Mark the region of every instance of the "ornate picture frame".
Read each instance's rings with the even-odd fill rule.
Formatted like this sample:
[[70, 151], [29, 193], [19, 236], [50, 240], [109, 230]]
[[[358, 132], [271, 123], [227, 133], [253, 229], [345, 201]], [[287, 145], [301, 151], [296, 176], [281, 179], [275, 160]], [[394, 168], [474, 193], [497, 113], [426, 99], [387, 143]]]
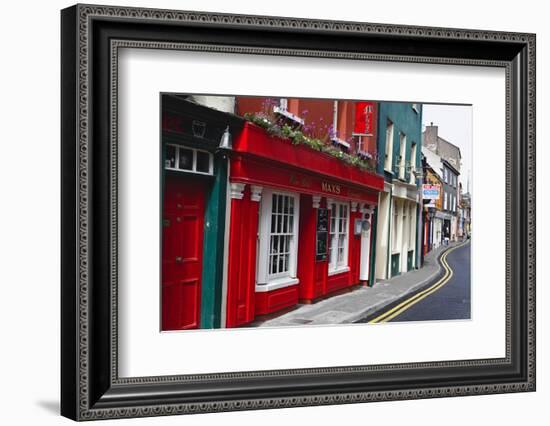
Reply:
[[[87, 5], [76, 5], [61, 12], [62, 86], [61, 158], [62, 162], [62, 267], [61, 300], [62, 337], [61, 414], [75, 420], [85, 420], [242, 410], [531, 391], [535, 390], [535, 34], [269, 17]], [[117, 200], [117, 126], [118, 50], [127, 47], [137, 48], [342, 59], [497, 67], [506, 70], [506, 352], [505, 358], [375, 365], [329, 366], [321, 368], [124, 378], [118, 376], [117, 279]]]

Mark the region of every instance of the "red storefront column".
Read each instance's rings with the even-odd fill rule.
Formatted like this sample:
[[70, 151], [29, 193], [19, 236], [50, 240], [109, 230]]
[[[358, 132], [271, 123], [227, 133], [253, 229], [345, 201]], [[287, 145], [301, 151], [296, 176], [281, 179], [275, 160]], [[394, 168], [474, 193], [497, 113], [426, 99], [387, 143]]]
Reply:
[[231, 198], [230, 229], [229, 236], [227, 287], [227, 306], [226, 327], [235, 327], [245, 324], [254, 320], [254, 305], [256, 270], [256, 249], [258, 229], [259, 194], [256, 187], [251, 193], [250, 185], [232, 182], [230, 190]]
[[359, 283], [359, 277], [361, 254], [361, 236], [355, 234], [355, 220], [360, 219], [362, 215], [358, 208], [358, 202], [351, 202], [349, 231], [349, 250], [350, 280], [350, 285], [354, 285]]

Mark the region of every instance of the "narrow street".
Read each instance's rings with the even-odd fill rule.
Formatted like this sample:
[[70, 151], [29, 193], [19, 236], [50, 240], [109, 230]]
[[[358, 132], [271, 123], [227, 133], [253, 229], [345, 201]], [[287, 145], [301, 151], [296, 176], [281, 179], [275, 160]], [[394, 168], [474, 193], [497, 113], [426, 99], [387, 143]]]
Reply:
[[466, 319], [470, 319], [470, 241], [452, 248], [442, 255], [440, 260], [444, 270], [443, 274], [427, 287], [406, 298], [391, 305], [381, 313], [377, 313], [374, 317], [368, 317], [358, 321], [372, 323], [414, 321]]

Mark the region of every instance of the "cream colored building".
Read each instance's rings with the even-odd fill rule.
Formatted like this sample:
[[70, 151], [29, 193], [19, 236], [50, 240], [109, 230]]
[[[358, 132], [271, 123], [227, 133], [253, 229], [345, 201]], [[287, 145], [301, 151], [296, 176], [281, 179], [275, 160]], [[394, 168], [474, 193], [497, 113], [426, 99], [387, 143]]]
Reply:
[[417, 267], [416, 262], [418, 214], [418, 190], [416, 185], [395, 180], [393, 184], [385, 182], [385, 191], [380, 193], [377, 226], [376, 257], [376, 279], [388, 279], [392, 277], [409, 271]]

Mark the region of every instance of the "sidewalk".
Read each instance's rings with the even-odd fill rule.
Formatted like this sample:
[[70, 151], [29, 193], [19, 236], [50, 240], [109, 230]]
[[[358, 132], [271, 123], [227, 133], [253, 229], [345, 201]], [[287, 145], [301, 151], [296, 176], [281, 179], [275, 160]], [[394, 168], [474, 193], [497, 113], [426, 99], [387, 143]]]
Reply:
[[447, 249], [460, 243], [456, 242], [431, 251], [425, 258], [424, 266], [420, 269], [395, 277], [390, 280], [380, 281], [372, 287], [359, 287], [352, 291], [341, 295], [333, 296], [310, 305], [300, 305], [291, 311], [274, 318], [255, 322], [250, 326], [257, 327], [272, 327], [310, 325], [322, 325], [351, 323], [379, 311], [393, 302], [422, 287], [426, 286], [437, 277], [442, 268], [437, 260], [440, 254]]

